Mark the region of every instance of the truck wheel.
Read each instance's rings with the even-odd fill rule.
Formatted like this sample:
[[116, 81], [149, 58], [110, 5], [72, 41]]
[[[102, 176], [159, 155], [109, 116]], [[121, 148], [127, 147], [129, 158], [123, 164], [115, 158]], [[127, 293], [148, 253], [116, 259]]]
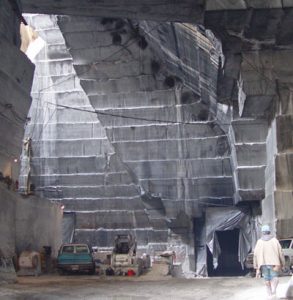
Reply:
[[291, 273], [291, 264], [290, 259], [287, 255], [285, 258], [285, 265], [282, 269], [282, 275], [290, 275]]
[[57, 270], [58, 274], [62, 276], [63, 275], [65, 275], [65, 271], [61, 269], [59, 269]]
[[89, 270], [88, 274], [90, 275], [94, 275], [95, 273], [95, 268], [94, 268], [90, 270]]

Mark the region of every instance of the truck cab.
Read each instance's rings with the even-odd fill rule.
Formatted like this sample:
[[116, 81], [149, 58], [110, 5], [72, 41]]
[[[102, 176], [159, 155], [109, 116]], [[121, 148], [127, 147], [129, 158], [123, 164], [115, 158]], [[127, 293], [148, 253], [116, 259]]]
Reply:
[[95, 269], [93, 258], [90, 250], [87, 244], [74, 244], [63, 244], [60, 248], [58, 253], [57, 262], [57, 268], [59, 273], [62, 274], [72, 272], [86, 272], [92, 274], [94, 273]]

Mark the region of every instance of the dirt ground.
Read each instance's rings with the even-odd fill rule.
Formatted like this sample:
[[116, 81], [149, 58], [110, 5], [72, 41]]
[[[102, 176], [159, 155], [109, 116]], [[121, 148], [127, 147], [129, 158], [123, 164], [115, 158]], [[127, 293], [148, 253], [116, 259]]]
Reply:
[[[14, 284], [5, 284], [0, 286], [0, 299], [15, 300], [32, 300], [36, 299], [41, 300], [69, 299], [127, 300], [171, 299], [214, 300], [255, 300], [266, 299], [265, 292], [262, 279], [258, 279], [247, 277], [231, 277], [196, 279], [177, 279], [168, 277], [152, 278], [147, 276], [133, 277], [105, 277], [82, 275], [61, 276], [57, 275], [45, 275], [38, 277], [18, 277], [18, 282]], [[285, 294], [286, 286], [291, 277], [281, 277], [278, 289], [278, 296], [281, 297]]]

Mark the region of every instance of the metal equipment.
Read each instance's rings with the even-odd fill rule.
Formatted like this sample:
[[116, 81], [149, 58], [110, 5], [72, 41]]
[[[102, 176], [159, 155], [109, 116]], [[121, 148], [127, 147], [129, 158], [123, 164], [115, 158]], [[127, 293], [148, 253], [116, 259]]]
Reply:
[[134, 274], [138, 276], [141, 272], [142, 268], [142, 264], [139, 258], [136, 257], [136, 243], [135, 239], [130, 234], [126, 235], [116, 235], [114, 243], [114, 247], [111, 258], [111, 266], [115, 273], [117, 275]]
[[35, 251], [24, 251], [20, 254], [18, 264], [19, 262], [19, 270], [16, 275], [23, 276], [37, 276], [41, 274], [41, 262], [40, 253], [39, 253]]

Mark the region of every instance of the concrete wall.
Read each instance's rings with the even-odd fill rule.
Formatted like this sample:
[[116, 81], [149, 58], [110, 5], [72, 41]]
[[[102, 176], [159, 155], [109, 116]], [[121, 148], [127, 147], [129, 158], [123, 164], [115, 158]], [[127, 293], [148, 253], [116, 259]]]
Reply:
[[51, 203], [35, 196], [23, 197], [18, 194], [17, 193], [7, 189], [6, 186], [0, 183], [0, 249], [1, 257], [11, 257], [25, 250], [32, 250], [41, 251], [43, 246], [51, 246], [53, 251], [52, 255], [56, 256], [58, 249], [61, 244], [61, 232], [62, 212], [60, 205]]
[[4, 183], [0, 183], [0, 208], [1, 206], [0, 213], [0, 256], [5, 257], [11, 257], [15, 254], [16, 242], [16, 218], [15, 220], [16, 212], [16, 205], [18, 197], [16, 193], [9, 191]]

